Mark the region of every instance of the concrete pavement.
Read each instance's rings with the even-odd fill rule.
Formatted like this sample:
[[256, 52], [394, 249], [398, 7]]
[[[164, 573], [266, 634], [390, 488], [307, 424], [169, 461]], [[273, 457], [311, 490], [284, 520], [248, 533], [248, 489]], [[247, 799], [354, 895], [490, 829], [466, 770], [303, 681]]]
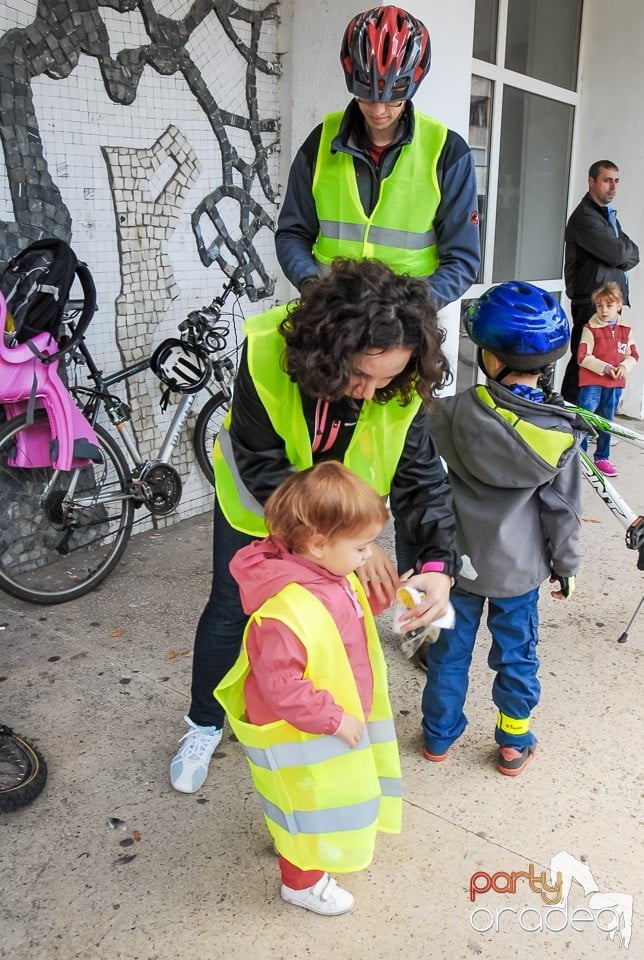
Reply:
[[[540, 741], [537, 757], [517, 780], [496, 773], [486, 630], [479, 635], [468, 700], [469, 727], [444, 764], [431, 764], [422, 759], [419, 711], [423, 677], [418, 668], [401, 658], [384, 616], [382, 623], [404, 774], [404, 827], [401, 837], [381, 837], [372, 867], [343, 881], [356, 897], [354, 912], [341, 918], [321, 918], [281, 903], [277, 866], [241, 750], [226, 732], [203, 789], [193, 796], [178, 795], [169, 785], [168, 766], [184, 727], [181, 717], [187, 708], [193, 631], [210, 583], [209, 515], [186, 520], [159, 533], [138, 533], [114, 574], [96, 592], [71, 604], [41, 609], [0, 594], [0, 621], [9, 625], [0, 638], [0, 719], [39, 745], [50, 767], [46, 790], [30, 807], [0, 817], [0, 957], [17, 960], [287, 960], [310, 958], [437, 960], [536, 958], [611, 960], [620, 956], [644, 957], [641, 760], [643, 609], [622, 646], [616, 643], [642, 595], [644, 578], [616, 520], [586, 484], [582, 531], [584, 564], [573, 600], [565, 604], [552, 601], [546, 586], [541, 592], [541, 702], [532, 722]], [[644, 510], [643, 452], [622, 440], [613, 453], [621, 474], [615, 484], [634, 509]], [[540, 878], [555, 854], [564, 851], [563, 879], [574, 874], [567, 909], [550, 914], [540, 894]], [[628, 894], [636, 898], [628, 946]], [[621, 927], [612, 940], [607, 932], [616, 917]]]

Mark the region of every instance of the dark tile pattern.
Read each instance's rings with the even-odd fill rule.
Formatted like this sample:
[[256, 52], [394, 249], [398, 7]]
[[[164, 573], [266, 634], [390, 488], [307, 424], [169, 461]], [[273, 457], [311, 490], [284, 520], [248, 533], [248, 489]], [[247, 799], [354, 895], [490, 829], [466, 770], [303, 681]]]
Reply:
[[[145, 66], [162, 75], [181, 73], [206, 117], [220, 148], [221, 184], [200, 202], [192, 215], [196, 248], [204, 267], [216, 263], [227, 276], [241, 265], [251, 301], [271, 295], [274, 283], [252, 242], [259, 228], [275, 229], [272, 217], [256, 198], [259, 191], [274, 206], [277, 194], [270, 180], [267, 161], [279, 142], [279, 124], [276, 118], [260, 118], [257, 94], [257, 73], [279, 77], [279, 63], [262, 57], [258, 51], [263, 25], [278, 18], [278, 3], [271, 3], [260, 10], [251, 10], [229, 0], [195, 0], [182, 20], [173, 20], [158, 14], [150, 0], [69, 0], [54, 2], [39, 3], [35, 20], [26, 27], [7, 31], [0, 39], [0, 138], [4, 152], [15, 221], [0, 221], [0, 262], [42, 235], [53, 235], [72, 242], [72, 219], [46, 161], [31, 89], [32, 78], [44, 75], [55, 81], [70, 76], [82, 54], [97, 59], [107, 95], [117, 104], [133, 104]], [[216, 16], [231, 44], [231, 54], [246, 60], [245, 95], [248, 116], [222, 110], [188, 51], [189, 42], [207, 16]], [[111, 55], [107, 28], [100, 14], [103, 7], [124, 14], [138, 10], [150, 41]], [[252, 147], [252, 159], [243, 158], [227, 136], [229, 126], [246, 130]], [[223, 200], [237, 204], [239, 211], [239, 229], [232, 238], [220, 209]], [[209, 218], [209, 236], [214, 226], [216, 238], [207, 244], [204, 239], [203, 218]]]

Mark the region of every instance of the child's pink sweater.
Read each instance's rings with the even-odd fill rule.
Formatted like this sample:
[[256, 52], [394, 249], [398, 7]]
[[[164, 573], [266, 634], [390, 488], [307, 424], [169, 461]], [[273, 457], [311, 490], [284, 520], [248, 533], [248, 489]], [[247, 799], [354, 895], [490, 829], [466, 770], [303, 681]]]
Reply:
[[[373, 694], [373, 678], [369, 659], [362, 611], [345, 577], [337, 576], [317, 565], [290, 553], [278, 539], [270, 537], [240, 549], [231, 562], [230, 569], [239, 586], [244, 611], [248, 614], [256, 611], [265, 600], [279, 592], [288, 583], [297, 582], [313, 593], [331, 614], [340, 632], [355, 679], [365, 717], [371, 713]], [[304, 645], [282, 622], [263, 618], [261, 626], [251, 625], [247, 639], [247, 649], [251, 670], [245, 682], [244, 693], [249, 721], [260, 726], [281, 718], [303, 732], [317, 734], [335, 734], [342, 720], [344, 710], [335, 701], [330, 691], [316, 689], [310, 680], [303, 678], [307, 660]]]

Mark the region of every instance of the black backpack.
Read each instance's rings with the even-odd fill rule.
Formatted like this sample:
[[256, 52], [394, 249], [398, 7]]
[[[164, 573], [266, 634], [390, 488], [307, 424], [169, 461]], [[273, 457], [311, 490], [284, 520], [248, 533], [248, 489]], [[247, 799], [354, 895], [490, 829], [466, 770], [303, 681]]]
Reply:
[[[54, 355], [46, 356], [31, 347], [41, 360], [50, 361], [67, 350], [81, 338], [96, 309], [96, 293], [94, 283], [87, 266], [78, 260], [73, 250], [65, 241], [55, 238], [46, 238], [34, 242], [11, 258], [0, 273], [0, 291], [4, 296], [14, 329], [9, 333], [10, 341], [16, 344], [28, 343], [37, 333], [49, 332], [61, 348]], [[72, 338], [61, 339], [61, 325], [70, 290], [77, 276], [83, 291], [83, 309], [74, 327]]]

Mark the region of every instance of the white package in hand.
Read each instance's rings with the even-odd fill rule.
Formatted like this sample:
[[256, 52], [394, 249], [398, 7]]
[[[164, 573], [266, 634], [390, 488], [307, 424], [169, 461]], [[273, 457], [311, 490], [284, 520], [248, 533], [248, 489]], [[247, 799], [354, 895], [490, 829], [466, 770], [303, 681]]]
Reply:
[[[394, 609], [393, 631], [397, 633], [404, 633], [403, 627], [402, 618], [407, 612], [420, 604], [424, 597], [424, 593], [412, 587], [402, 587], [397, 592], [396, 601]], [[455, 622], [455, 612], [451, 602], [448, 602], [448, 608], [444, 615], [431, 622], [430, 627], [438, 629], [453, 629]]]

